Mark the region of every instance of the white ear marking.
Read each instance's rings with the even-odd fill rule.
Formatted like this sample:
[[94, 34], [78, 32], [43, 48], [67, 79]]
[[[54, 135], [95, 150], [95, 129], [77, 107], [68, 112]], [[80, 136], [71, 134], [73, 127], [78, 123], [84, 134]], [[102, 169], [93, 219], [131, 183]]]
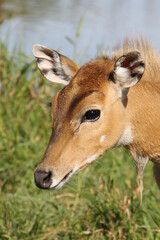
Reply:
[[46, 73], [45, 78], [46, 76], [46, 79], [50, 81], [55, 83], [59, 83], [64, 85], [68, 85], [70, 83], [65, 80], [60, 79], [59, 77], [55, 75], [53, 79], [53, 77], [51, 72], [47, 72], [49, 73]]
[[[41, 69], [43, 69], [43, 68], [49, 71], [50, 70], [54, 67], [53, 66], [52, 62], [51, 62], [47, 60], [43, 59], [44, 60], [39, 60], [38, 63], [38, 67]], [[42, 71], [43, 71], [44, 70], [42, 70]]]
[[[53, 55], [55, 60], [60, 62], [59, 59], [58, 53], [52, 50], [51, 49], [39, 44], [34, 44], [32, 48], [33, 55], [37, 58], [40, 58], [50, 60], [51, 60], [52, 62], [53, 58], [52, 59]], [[51, 54], [46, 54], [46, 52], [50, 53]]]
[[123, 90], [131, 87], [137, 83], [141, 78], [144, 72], [145, 66], [143, 61], [141, 57], [141, 54], [137, 51], [133, 51], [128, 53], [127, 54], [120, 57], [115, 63], [112, 74], [111, 75], [111, 80], [119, 86]]
[[123, 67], [119, 67], [115, 70], [117, 81], [118, 79], [118, 83], [121, 87], [121, 83], [122, 83], [129, 79], [130, 77], [130, 73], [128, 69]]
[[[66, 65], [64, 70], [63, 65], [65, 65], [61, 63], [61, 58], [63, 58], [65, 57], [61, 55], [55, 51], [44, 46], [38, 44], [34, 44], [33, 47], [33, 53], [36, 58], [39, 69], [46, 79], [50, 80], [48, 81], [59, 83], [65, 85], [69, 84], [70, 81], [72, 77], [71, 76], [71, 72], [68, 66], [68, 70]], [[68, 71], [65, 70], [67, 69]]]

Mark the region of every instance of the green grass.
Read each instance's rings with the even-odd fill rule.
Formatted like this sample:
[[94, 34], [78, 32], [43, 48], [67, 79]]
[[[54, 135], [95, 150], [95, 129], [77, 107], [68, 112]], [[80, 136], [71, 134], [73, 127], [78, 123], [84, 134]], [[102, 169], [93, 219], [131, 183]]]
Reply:
[[144, 177], [143, 205], [140, 205], [140, 197], [137, 192], [136, 175], [133, 160], [126, 150], [121, 148], [109, 151], [96, 162], [72, 178], [62, 189], [55, 191], [43, 191], [35, 187], [33, 177], [34, 169], [40, 161], [48, 142], [51, 131], [51, 124], [50, 109], [46, 107], [46, 103], [51, 100], [51, 96], [53, 92], [58, 90], [59, 86], [55, 84], [50, 84], [40, 76], [35, 63], [21, 52], [10, 55], [5, 45], [0, 42], [0, 157], [0, 240], [13, 239], [37, 240], [78, 239], [96, 240], [103, 239], [154, 239], [160, 239], [160, 193], [155, 183], [152, 173], [152, 163], [148, 164], [145, 170]]

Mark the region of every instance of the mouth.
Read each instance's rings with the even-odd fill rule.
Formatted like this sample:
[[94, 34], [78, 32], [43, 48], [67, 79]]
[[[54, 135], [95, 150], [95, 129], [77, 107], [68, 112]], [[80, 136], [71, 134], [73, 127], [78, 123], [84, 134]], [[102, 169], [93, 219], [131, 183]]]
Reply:
[[65, 183], [69, 181], [69, 180], [72, 176], [88, 166], [89, 165], [91, 164], [89, 163], [85, 163], [85, 164], [78, 168], [77, 167], [73, 170], [72, 170], [65, 175], [59, 183], [55, 185], [53, 181], [51, 185], [50, 188], [51, 189], [60, 189]]
[[52, 185], [51, 183], [50, 189], [59, 189], [67, 182], [68, 182], [71, 177], [79, 171], [76, 169], [74, 170], [72, 170], [63, 177], [61, 181], [57, 184], [53, 186]]
[[83, 165], [79, 168], [78, 172], [85, 168], [89, 165], [91, 164], [87, 163]]

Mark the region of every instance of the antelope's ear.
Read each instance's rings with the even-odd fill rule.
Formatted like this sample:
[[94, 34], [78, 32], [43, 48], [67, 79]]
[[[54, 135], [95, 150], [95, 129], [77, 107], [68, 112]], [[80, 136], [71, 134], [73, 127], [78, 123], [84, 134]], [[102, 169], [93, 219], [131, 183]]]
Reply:
[[33, 53], [36, 58], [39, 70], [43, 74], [45, 78], [52, 82], [54, 82], [66, 85], [69, 84], [69, 83], [78, 70], [79, 68], [79, 66], [71, 60], [68, 58], [51, 49], [44, 46], [38, 44], [34, 44], [33, 47]]
[[130, 88], [130, 87], [135, 85], [141, 78], [144, 72], [145, 66], [140, 53], [137, 51], [131, 51], [125, 55], [121, 56], [115, 63], [113, 71], [110, 76], [111, 80], [119, 86], [122, 90], [125, 89]]

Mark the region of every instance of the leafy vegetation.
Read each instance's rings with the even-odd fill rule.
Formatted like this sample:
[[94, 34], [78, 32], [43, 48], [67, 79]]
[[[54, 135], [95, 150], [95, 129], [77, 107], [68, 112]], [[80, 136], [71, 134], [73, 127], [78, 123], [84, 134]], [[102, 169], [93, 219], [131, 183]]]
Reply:
[[33, 173], [43, 154], [47, 145], [51, 131], [51, 124], [50, 109], [46, 107], [47, 102], [50, 102], [52, 94], [60, 88], [55, 84], [50, 84], [40, 76], [35, 63], [21, 52], [15, 51], [11, 56], [6, 47], [1, 41], [0, 46], [0, 239], [4, 240], [9, 239], [43, 240], [72, 239], [88, 239], [92, 240], [107, 239], [160, 239], [160, 204], [159, 206], [160, 193], [156, 185], [152, 175], [152, 162], [147, 165], [144, 175], [144, 183], [143, 204], [140, 206], [140, 197], [137, 189], [136, 180], [136, 175], [133, 160], [126, 150], [121, 148], [112, 150], [108, 152], [96, 162], [72, 178], [62, 189], [55, 191], [47, 191], [36, 188], [34, 184]]

